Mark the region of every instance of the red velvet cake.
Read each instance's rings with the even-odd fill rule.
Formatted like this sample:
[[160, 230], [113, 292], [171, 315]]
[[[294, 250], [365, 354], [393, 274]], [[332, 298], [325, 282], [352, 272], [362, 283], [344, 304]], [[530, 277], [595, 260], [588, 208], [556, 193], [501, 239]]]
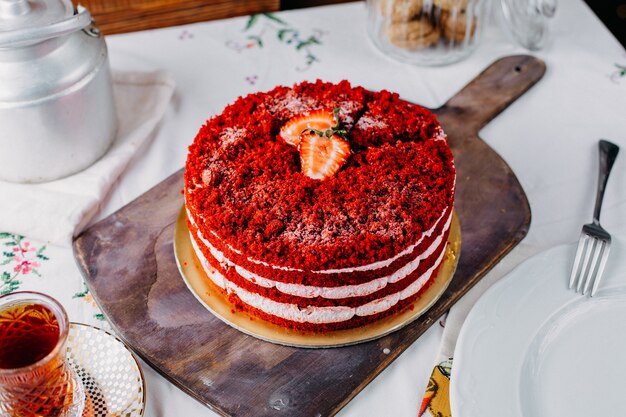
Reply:
[[452, 216], [456, 173], [447, 139], [436, 119], [428, 110], [400, 99], [398, 95], [387, 91], [373, 92], [342, 82], [335, 84], [319, 82], [302, 82], [292, 87], [278, 87], [269, 92], [251, 94], [226, 107], [222, 113], [212, 118], [201, 128], [189, 150], [185, 174], [185, 202], [192, 245], [208, 276], [238, 308], [284, 327], [317, 332], [349, 328], [370, 323], [408, 306], [418, 298], [436, 275], [443, 261]]

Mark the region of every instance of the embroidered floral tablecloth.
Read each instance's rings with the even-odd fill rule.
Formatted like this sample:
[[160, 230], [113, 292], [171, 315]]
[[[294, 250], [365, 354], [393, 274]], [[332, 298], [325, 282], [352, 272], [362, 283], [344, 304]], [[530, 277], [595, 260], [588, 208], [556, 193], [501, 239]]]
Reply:
[[[183, 166], [187, 147], [204, 121], [238, 96], [304, 80], [322, 79], [336, 82], [346, 79], [370, 89], [398, 91], [403, 98], [434, 108], [440, 105], [494, 60], [505, 55], [527, 53], [504, 35], [494, 20], [489, 24], [478, 50], [461, 63], [443, 67], [421, 68], [395, 62], [377, 51], [366, 37], [366, 12], [363, 2], [348, 4], [261, 15], [107, 37], [112, 68], [126, 70], [165, 70], [173, 74], [177, 88], [164, 118], [103, 201], [96, 219], [107, 216]], [[533, 214], [532, 226], [523, 244], [535, 251], [577, 239], [581, 224], [590, 220], [596, 184], [596, 141], [603, 136], [626, 148], [626, 52], [581, 0], [560, 2], [548, 45], [536, 54], [548, 64], [545, 78], [482, 130], [481, 136], [511, 165], [527, 193]], [[339, 413], [342, 417], [385, 416], [450, 416], [447, 394], [449, 377], [454, 371], [453, 358], [439, 358], [446, 317], [442, 318]], [[54, 296], [67, 308], [71, 320], [108, 327], [83, 282], [70, 249], [10, 233], [0, 233], [0, 294], [21, 290], [37, 290]], [[168, 383], [145, 365], [148, 398], [146, 416], [207, 416], [216, 415]], [[618, 158], [602, 213], [605, 227], [615, 233], [626, 234], [626, 158]], [[526, 256], [525, 252], [514, 260], [505, 257], [502, 272]]]

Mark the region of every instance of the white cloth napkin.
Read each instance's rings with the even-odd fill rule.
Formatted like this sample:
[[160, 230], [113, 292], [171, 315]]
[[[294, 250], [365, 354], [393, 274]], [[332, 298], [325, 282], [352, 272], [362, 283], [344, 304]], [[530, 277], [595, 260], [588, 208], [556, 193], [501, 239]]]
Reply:
[[163, 116], [172, 95], [175, 83], [171, 75], [165, 72], [113, 72], [113, 88], [119, 123], [117, 137], [112, 146], [105, 155], [85, 170], [65, 178], [41, 184], [17, 184], [0, 181], [0, 193], [3, 197], [3, 201], [0, 205], [0, 231], [15, 233], [46, 242], [67, 246], [71, 245], [72, 237], [82, 230], [99, 209], [101, 202], [136, 152], [147, 140]]

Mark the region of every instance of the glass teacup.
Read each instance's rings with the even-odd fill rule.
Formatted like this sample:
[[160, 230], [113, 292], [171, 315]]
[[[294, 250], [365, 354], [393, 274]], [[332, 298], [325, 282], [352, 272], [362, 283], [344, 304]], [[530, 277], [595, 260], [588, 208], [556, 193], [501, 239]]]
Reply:
[[23, 417], [73, 417], [81, 415], [84, 405], [85, 395], [80, 379], [66, 361], [66, 346], [69, 329], [67, 313], [57, 301], [46, 295], [34, 292], [17, 292], [0, 297], [0, 416]]

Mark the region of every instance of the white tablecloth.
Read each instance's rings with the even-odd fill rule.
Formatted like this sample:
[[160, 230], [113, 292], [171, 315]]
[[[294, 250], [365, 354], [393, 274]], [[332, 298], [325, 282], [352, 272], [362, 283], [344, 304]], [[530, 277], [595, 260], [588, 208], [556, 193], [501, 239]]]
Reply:
[[[262, 16], [245, 32], [247, 17], [107, 37], [113, 70], [164, 70], [171, 73], [177, 83], [173, 98], [151, 142], [143, 146], [107, 196], [97, 217], [102, 219], [185, 165], [186, 150], [202, 123], [240, 95], [317, 78], [335, 82], [345, 79], [370, 89], [386, 89], [399, 92], [403, 98], [437, 108], [495, 59], [510, 54], [529, 53], [511, 42], [492, 21], [479, 47], [469, 58], [452, 66], [421, 68], [395, 62], [377, 51], [365, 34], [366, 11], [363, 2], [278, 13], [293, 42], [288, 43], [278, 37], [278, 22]], [[547, 72], [541, 81], [483, 129], [480, 136], [506, 160], [517, 175], [528, 196], [532, 211], [532, 224], [523, 244], [537, 251], [578, 239], [581, 225], [591, 219], [597, 179], [597, 140], [604, 137], [623, 147], [610, 180], [602, 214], [602, 223], [611, 233], [626, 235], [626, 76], [617, 66], [626, 66], [626, 52], [581, 0], [562, 0], [554, 20], [549, 44], [536, 55], [547, 63]], [[107, 326], [83, 285], [70, 248], [0, 233], [0, 248], [5, 252], [0, 259], [0, 291], [35, 289], [57, 297], [66, 307], [72, 320]], [[394, 415], [415, 417], [441, 341], [442, 326], [435, 324], [338, 414], [342, 417]], [[147, 382], [147, 416], [216, 416], [144, 365]]]

